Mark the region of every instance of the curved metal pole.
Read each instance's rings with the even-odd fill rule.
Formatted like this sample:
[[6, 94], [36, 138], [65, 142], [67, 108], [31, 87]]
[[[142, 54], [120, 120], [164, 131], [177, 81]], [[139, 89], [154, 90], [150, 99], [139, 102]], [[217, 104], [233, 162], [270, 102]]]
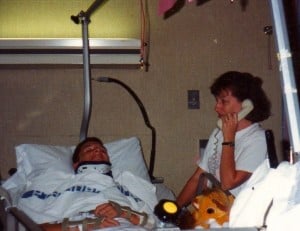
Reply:
[[80, 133], [80, 141], [84, 140], [87, 136], [90, 118], [91, 112], [92, 99], [91, 94], [92, 96], [91, 89], [91, 79], [90, 62], [89, 49], [88, 28], [89, 19], [85, 17], [83, 17], [82, 24], [83, 48], [83, 62], [84, 70], [83, 68], [84, 84], [84, 107], [82, 121]]
[[83, 61], [83, 65], [84, 69], [83, 69], [84, 91], [84, 107], [82, 120], [80, 132], [80, 141], [84, 140], [87, 136], [88, 132], [90, 118], [91, 112], [92, 99], [91, 94], [92, 96], [91, 89], [91, 80], [90, 61], [89, 48], [89, 44], [88, 25], [90, 21], [90, 17], [93, 12], [103, 3], [107, 1], [108, 0], [96, 0], [88, 9], [86, 12], [82, 11], [76, 16], [71, 16], [71, 20], [75, 23], [77, 24], [81, 23], [82, 25], [82, 29]]
[[100, 77], [92, 80], [94, 80], [100, 82], [113, 82], [118, 84], [128, 91], [128, 92], [134, 99], [138, 105], [141, 112], [143, 116], [144, 121], [147, 127], [151, 130], [152, 134], [152, 145], [150, 158], [149, 167], [149, 175], [151, 179], [152, 183], [161, 183], [163, 182], [163, 178], [159, 177], [157, 178], [153, 176], [154, 167], [155, 163], [156, 147], [156, 131], [154, 127], [150, 123], [148, 115], [143, 104], [139, 98], [131, 88], [124, 83], [119, 80], [113, 78], [107, 77]]

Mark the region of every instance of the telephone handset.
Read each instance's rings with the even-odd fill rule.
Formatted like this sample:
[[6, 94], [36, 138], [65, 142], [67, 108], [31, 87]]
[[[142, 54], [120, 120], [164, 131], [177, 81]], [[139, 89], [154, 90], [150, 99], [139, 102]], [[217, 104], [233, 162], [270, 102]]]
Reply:
[[[242, 109], [238, 114], [238, 121], [239, 121], [245, 117], [252, 111], [254, 107], [252, 102], [250, 101], [252, 100], [246, 99], [242, 102]], [[222, 121], [220, 118], [217, 122], [217, 125], [221, 130], [222, 126]]]

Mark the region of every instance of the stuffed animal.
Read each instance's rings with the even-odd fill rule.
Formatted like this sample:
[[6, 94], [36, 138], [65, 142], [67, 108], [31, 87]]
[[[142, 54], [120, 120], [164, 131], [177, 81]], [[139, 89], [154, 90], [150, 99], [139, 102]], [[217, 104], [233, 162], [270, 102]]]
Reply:
[[184, 230], [185, 229], [191, 229], [200, 228], [209, 229], [211, 224], [216, 223], [220, 226], [223, 226], [224, 223], [229, 221], [229, 216], [230, 210], [234, 201], [234, 197], [229, 190], [223, 190], [219, 181], [210, 173], [205, 172], [201, 174], [198, 185], [198, 189], [202, 189], [197, 191], [198, 195], [193, 199], [191, 203], [187, 208], [182, 210], [177, 222], [179, 227]]
[[211, 188], [204, 191], [199, 195], [195, 197], [192, 203], [193, 209], [195, 209], [191, 212], [193, 219], [193, 228], [199, 227], [199, 226], [206, 229], [210, 228], [210, 222], [215, 221], [221, 226], [225, 223], [229, 221], [229, 212], [235, 198], [231, 195], [228, 195], [220, 189], [216, 188]]

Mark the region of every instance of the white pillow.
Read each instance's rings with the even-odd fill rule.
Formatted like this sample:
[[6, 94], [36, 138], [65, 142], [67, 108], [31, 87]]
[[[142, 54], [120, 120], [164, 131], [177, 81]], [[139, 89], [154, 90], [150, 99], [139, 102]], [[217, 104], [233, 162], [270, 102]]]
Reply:
[[[45, 145], [37, 144], [21, 144], [16, 147], [17, 168], [19, 173], [24, 175], [27, 180], [29, 180], [33, 177], [46, 173], [50, 173], [54, 171], [60, 171], [66, 174], [74, 174], [71, 158], [75, 147]], [[104, 144], [108, 151], [112, 165], [112, 172], [114, 176], [117, 176], [124, 171], [129, 171], [138, 176], [146, 180], [150, 181], [150, 179], [141, 149], [139, 140], [135, 137], [130, 137], [132, 138], [123, 139]]]

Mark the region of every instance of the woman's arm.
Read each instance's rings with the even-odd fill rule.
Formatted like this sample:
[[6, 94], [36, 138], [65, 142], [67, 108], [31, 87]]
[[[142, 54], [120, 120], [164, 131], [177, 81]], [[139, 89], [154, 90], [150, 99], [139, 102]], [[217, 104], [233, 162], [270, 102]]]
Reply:
[[[231, 113], [233, 114], [228, 114], [222, 118], [222, 122], [223, 142], [228, 143], [222, 146], [222, 151], [220, 163], [220, 177], [221, 185], [224, 190], [229, 190], [234, 188], [246, 181], [251, 175], [251, 173], [244, 171], [240, 171], [236, 170], [235, 156], [234, 154], [235, 148], [234, 144], [235, 140], [235, 137], [237, 130], [244, 126], [246, 127], [251, 125], [251, 122], [246, 120], [238, 121], [237, 113]], [[233, 142], [233, 144], [229, 145], [228, 144]]]
[[238, 186], [247, 180], [251, 175], [251, 173], [249, 172], [244, 171], [236, 170], [236, 167], [234, 157], [234, 147], [228, 145], [224, 145], [222, 149], [221, 163], [220, 166], [220, 177], [221, 185], [224, 190], [229, 190], [234, 188]]
[[186, 184], [180, 193], [176, 200], [176, 201], [180, 208], [181, 207], [185, 206], [190, 203], [193, 198], [195, 197], [198, 187], [200, 176], [204, 171], [199, 167], [198, 166], [196, 170], [187, 182]]

